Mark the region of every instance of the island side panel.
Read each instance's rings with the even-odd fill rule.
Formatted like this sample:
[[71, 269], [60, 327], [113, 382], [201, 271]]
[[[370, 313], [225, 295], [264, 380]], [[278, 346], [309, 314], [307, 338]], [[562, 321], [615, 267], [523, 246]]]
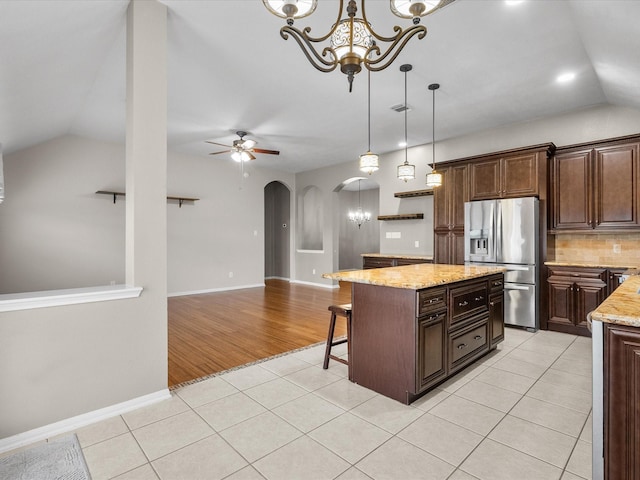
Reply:
[[352, 290], [352, 300], [351, 373], [351, 380], [358, 384], [406, 404], [409, 400], [409, 393], [415, 392], [416, 346], [416, 291], [412, 290], [354, 283]]

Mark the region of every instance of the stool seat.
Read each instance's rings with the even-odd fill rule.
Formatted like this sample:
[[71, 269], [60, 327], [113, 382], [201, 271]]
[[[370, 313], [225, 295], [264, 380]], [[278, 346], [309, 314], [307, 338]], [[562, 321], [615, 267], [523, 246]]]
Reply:
[[[350, 358], [350, 345], [352, 306], [349, 302], [349, 304], [333, 305], [329, 306], [328, 309], [331, 313], [328, 336], [327, 341], [323, 366], [323, 369], [328, 369], [329, 358], [349, 366], [349, 362], [337, 356], [331, 354], [332, 347], [340, 344], [347, 343], [348, 358]], [[346, 318], [347, 334], [347, 339], [334, 340], [334, 335], [336, 320], [337, 316], [341, 316]]]

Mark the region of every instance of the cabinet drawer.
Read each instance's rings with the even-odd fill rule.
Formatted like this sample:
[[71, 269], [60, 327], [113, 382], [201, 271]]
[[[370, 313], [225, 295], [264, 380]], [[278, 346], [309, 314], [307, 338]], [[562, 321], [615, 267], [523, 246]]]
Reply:
[[434, 262], [424, 259], [420, 259], [402, 258], [398, 258], [395, 263], [397, 267], [398, 266], [410, 265], [428, 263], [432, 263]]
[[473, 315], [480, 313], [484, 311], [488, 311], [488, 300], [487, 281], [472, 284], [468, 286], [451, 289], [449, 295], [449, 308], [451, 313], [450, 318], [450, 327], [452, 327]]
[[491, 294], [492, 293], [496, 293], [504, 290], [504, 282], [503, 275], [497, 275], [495, 276], [490, 277], [488, 281]]
[[601, 280], [605, 282], [607, 281], [607, 270], [599, 268], [573, 267], [569, 267], [565, 266], [561, 267], [549, 266], [548, 276], [571, 277], [585, 279], [590, 279]]
[[469, 360], [475, 357], [476, 355], [488, 350], [489, 345], [487, 316], [483, 315], [478, 318], [478, 321], [456, 333], [450, 337], [449, 346], [449, 360], [450, 370], [460, 368]]
[[394, 266], [393, 259], [389, 258], [379, 257], [364, 257], [363, 262], [363, 269], [368, 269], [389, 267]]
[[418, 317], [426, 313], [446, 308], [447, 302], [446, 289], [443, 288], [439, 289], [431, 289], [423, 290], [418, 292], [418, 306], [417, 304]]

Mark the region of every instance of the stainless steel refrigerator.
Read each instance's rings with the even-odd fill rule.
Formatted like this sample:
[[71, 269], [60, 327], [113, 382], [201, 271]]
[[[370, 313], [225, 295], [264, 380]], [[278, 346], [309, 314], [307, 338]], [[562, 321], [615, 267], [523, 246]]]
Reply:
[[465, 265], [488, 265], [505, 267], [504, 304], [504, 324], [524, 327], [535, 330], [539, 328], [538, 311], [538, 288], [537, 283], [539, 263], [539, 210], [538, 199], [533, 197], [465, 202]]

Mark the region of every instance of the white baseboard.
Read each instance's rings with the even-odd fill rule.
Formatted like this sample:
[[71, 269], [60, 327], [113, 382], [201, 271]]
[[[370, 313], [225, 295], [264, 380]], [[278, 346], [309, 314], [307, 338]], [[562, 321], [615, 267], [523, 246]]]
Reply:
[[290, 280], [290, 283], [300, 284], [318, 287], [330, 289], [336, 289], [340, 288], [339, 285], [331, 285], [319, 283], [305, 281], [297, 280]]
[[210, 293], [220, 292], [227, 291], [260, 287], [264, 287], [265, 285], [263, 282], [258, 284], [245, 285], [239, 286], [225, 287], [209, 289], [191, 291], [170, 293], [167, 297], [172, 297], [192, 295]]
[[290, 280], [290, 278], [286, 277], [273, 276], [272, 276], [265, 277], [265, 280], [269, 280], [273, 279], [276, 280], [280, 280], [289, 282]]
[[131, 400], [73, 417], [6, 438], [0, 439], [0, 453], [8, 451], [68, 432], [73, 431], [85, 426], [143, 407], [153, 404], [171, 397], [170, 393], [168, 389], [164, 389], [157, 392], [135, 398]]

